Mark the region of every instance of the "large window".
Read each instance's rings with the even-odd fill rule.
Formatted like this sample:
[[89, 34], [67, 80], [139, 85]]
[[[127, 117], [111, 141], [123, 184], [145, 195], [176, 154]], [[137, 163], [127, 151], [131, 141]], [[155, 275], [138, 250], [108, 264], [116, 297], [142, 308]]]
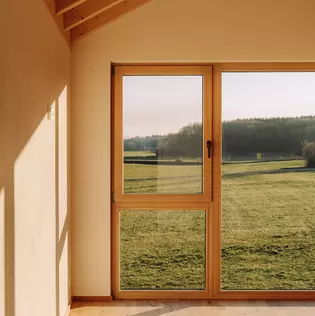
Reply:
[[245, 72], [231, 73], [227, 72], [222, 74], [222, 231], [222, 281], [221, 286], [223, 290], [315, 290], [315, 72]]
[[212, 169], [211, 143], [212, 125], [212, 66], [139, 66], [135, 67], [119, 66], [115, 70], [114, 139], [113, 224], [113, 292], [116, 298], [209, 298], [212, 261], [211, 229], [212, 221], [211, 199]]
[[113, 73], [112, 144], [112, 292], [115, 298], [122, 299], [294, 299], [315, 298], [315, 64], [235, 63], [208, 65], [117, 65]]

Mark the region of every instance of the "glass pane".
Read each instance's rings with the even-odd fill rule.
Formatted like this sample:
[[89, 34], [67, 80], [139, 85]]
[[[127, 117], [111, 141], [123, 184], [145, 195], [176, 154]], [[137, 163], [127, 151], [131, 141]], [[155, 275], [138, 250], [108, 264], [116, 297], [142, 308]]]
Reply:
[[190, 290], [188, 289], [199, 290], [205, 289], [206, 275], [205, 269], [206, 247], [206, 212], [193, 210], [165, 210], [161, 211], [153, 210], [122, 210], [120, 213], [120, 288], [123, 290], [141, 290], [145, 289], [156, 290], [171, 289]]
[[124, 193], [138, 193], [199, 194], [203, 192], [202, 160], [203, 152], [202, 146], [203, 142], [203, 76], [123, 76], [123, 119], [124, 165]]
[[315, 284], [315, 168], [315, 73], [290, 73], [223, 73], [223, 127], [222, 196], [223, 200], [222, 219], [222, 290], [315, 290]]

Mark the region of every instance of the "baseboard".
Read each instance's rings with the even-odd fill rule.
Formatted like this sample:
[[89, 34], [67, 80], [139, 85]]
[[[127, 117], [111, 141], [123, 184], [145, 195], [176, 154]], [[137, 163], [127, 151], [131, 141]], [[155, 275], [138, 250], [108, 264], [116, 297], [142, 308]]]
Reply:
[[69, 302], [68, 305], [67, 309], [65, 313], [65, 316], [68, 316], [70, 313], [71, 308], [73, 301], [73, 297], [71, 297]]
[[73, 296], [72, 298], [72, 302], [93, 302], [112, 301], [113, 299], [113, 297], [111, 296]]

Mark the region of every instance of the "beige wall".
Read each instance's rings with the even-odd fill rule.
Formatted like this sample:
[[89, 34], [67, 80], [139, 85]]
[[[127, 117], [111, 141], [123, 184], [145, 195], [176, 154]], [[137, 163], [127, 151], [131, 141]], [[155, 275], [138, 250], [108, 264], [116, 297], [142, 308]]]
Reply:
[[[0, 232], [0, 259], [4, 253], [5, 259], [0, 261], [0, 316], [40, 316], [44, 315], [63, 316], [66, 310], [69, 299], [69, 262], [68, 231], [69, 211], [67, 173], [67, 141], [68, 137], [67, 126], [68, 99], [70, 79], [70, 51], [42, 0], [27, 1], [23, 0], [1, 1], [1, 57], [0, 114], [1, 118], [0, 173], [0, 226], [5, 223], [4, 237]], [[56, 110], [55, 120], [47, 120], [47, 108], [51, 104]]]
[[72, 164], [73, 256], [72, 278], [74, 295], [110, 295], [110, 62], [148, 62], [179, 61], [200, 62], [227, 61], [315, 61], [315, 2], [311, 0], [239, 0], [195, 0], [191, 1], [175, 0], [153, 0], [151, 3], [82, 39], [74, 45], [72, 55]]

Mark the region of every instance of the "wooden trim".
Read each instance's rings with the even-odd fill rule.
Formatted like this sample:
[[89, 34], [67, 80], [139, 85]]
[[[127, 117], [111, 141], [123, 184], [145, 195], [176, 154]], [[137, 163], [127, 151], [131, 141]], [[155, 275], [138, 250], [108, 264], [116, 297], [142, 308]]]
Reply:
[[[295, 72], [315, 72], [315, 62], [306, 62], [304, 63], [226, 63], [198, 64], [194, 66], [185, 63], [176, 65], [167, 63], [159, 64], [127, 64], [116, 66], [116, 74], [125, 75], [135, 75], [139, 69], [146, 74], [156, 74], [157, 70], [165, 74], [169, 74], [174, 72], [169, 72], [170, 66], [176, 68], [177, 74], [183, 74], [187, 73], [187, 69], [192, 69], [196, 67], [213, 66], [213, 72], [212, 87], [213, 92], [212, 137], [213, 141], [212, 166], [213, 184], [211, 194], [213, 203], [205, 201], [199, 200], [200, 202], [185, 200], [175, 202], [143, 201], [135, 200], [129, 201], [121, 200], [113, 209], [112, 213], [113, 223], [118, 223], [119, 217], [119, 213], [118, 209], [190, 209], [202, 209], [208, 205], [209, 249], [209, 284], [206, 291], [119, 291], [119, 280], [117, 263], [119, 259], [118, 247], [112, 244], [112, 273], [116, 273], [113, 284], [113, 293], [115, 298], [120, 299], [195, 299], [238, 300], [249, 300], [253, 299], [260, 300], [273, 299], [306, 300], [315, 300], [315, 291], [244, 291], [240, 290], [230, 291], [225, 291], [221, 290], [221, 171], [222, 149], [222, 93], [221, 88], [222, 82], [222, 72]], [[112, 235], [112, 240], [119, 240], [119, 231], [114, 231]]]
[[170, 291], [161, 291], [153, 290], [151, 291], [120, 291], [115, 294], [114, 297], [115, 300], [123, 299], [126, 300], [202, 300], [209, 299], [209, 295], [208, 291]]
[[240, 290], [229, 290], [227, 291], [221, 290], [221, 216], [222, 212], [221, 197], [221, 172], [222, 150], [222, 73], [225, 72], [311, 72], [315, 72], [315, 63], [228, 63], [214, 65], [214, 119], [213, 123], [214, 131], [214, 139], [218, 140], [214, 145], [214, 156], [213, 160], [214, 168], [213, 174], [214, 188], [214, 237], [216, 241], [214, 244], [214, 268], [213, 299], [234, 300], [249, 300], [253, 299], [264, 300], [268, 299], [315, 300], [315, 291], [276, 291], [250, 290], [246, 291]]
[[[112, 274], [112, 292], [114, 299], [207, 299], [211, 297], [211, 278], [213, 277], [211, 268], [213, 255], [211, 247], [213, 241], [212, 237], [213, 235], [211, 223], [213, 217], [212, 215], [213, 211], [211, 205], [204, 203], [202, 205], [190, 204], [185, 203], [173, 205], [165, 205], [165, 203], [155, 204], [150, 203], [145, 206], [137, 204], [133, 205], [117, 204], [114, 208], [114, 212], [112, 215], [114, 227], [114, 232], [112, 244]], [[179, 210], [197, 211], [201, 210], [206, 212], [206, 233], [205, 237], [206, 245], [206, 267], [205, 265], [206, 273], [206, 288], [203, 290], [128, 290], [120, 290], [120, 257], [119, 248], [120, 234], [119, 232], [120, 210], [154, 210], [158, 211], [163, 210]]]
[[124, 75], [203, 75], [203, 90], [204, 98], [202, 107], [203, 115], [204, 136], [203, 155], [203, 193], [199, 194], [123, 194], [123, 163], [117, 163], [114, 172], [115, 184], [114, 188], [115, 194], [115, 203], [133, 203], [151, 202], [156, 203], [162, 201], [166, 203], [185, 202], [205, 202], [209, 203], [211, 198], [211, 170], [212, 158], [207, 158], [206, 143], [207, 139], [212, 141], [212, 130], [211, 126], [212, 116], [212, 66], [196, 66], [115, 66], [115, 70], [114, 83], [115, 87], [114, 91], [115, 105], [114, 109], [115, 113], [114, 122], [115, 137], [114, 141], [115, 155], [115, 162], [123, 162], [123, 146], [122, 142], [123, 136], [123, 129], [122, 122], [123, 112], [122, 89]]
[[214, 75], [213, 86], [213, 109], [214, 113], [213, 120], [213, 136], [214, 140], [213, 149], [213, 197], [214, 209], [213, 213], [214, 237], [215, 241], [213, 245], [214, 256], [213, 260], [213, 291], [214, 295], [218, 294], [219, 290], [221, 287], [221, 188], [222, 148], [222, 118], [221, 95], [221, 86], [222, 74], [219, 66], [214, 66], [214, 70], [213, 75]]
[[73, 298], [72, 295], [69, 301], [68, 306], [64, 314], [66, 316], [70, 314], [70, 312], [73, 302]]
[[72, 43], [84, 37], [92, 32], [117, 19], [152, 1], [153, 0], [126, 0], [120, 3], [109, 9], [97, 15], [85, 22], [77, 26], [71, 30], [71, 41]]
[[173, 211], [182, 210], [190, 210], [192, 211], [205, 210], [209, 208], [209, 203], [202, 202], [198, 203], [184, 202], [167, 203], [163, 202], [153, 203], [151, 201], [149, 202], [129, 203], [125, 202], [121, 203], [114, 203], [115, 205], [115, 211], [124, 210], [171, 210], [169, 211], [175, 210]]
[[[169, 65], [167, 66], [115, 66], [114, 74], [112, 77], [112, 124], [112, 169], [113, 167], [112, 187], [115, 192], [115, 203], [112, 203], [112, 241], [111, 254], [112, 288], [113, 294], [116, 299], [148, 299], [152, 298], [163, 299], [206, 299], [210, 297], [211, 285], [213, 274], [212, 263], [213, 253], [213, 209], [211, 200], [212, 194], [211, 180], [212, 158], [208, 158], [206, 149], [204, 152], [204, 175], [203, 179], [204, 183], [204, 193], [199, 195], [195, 194], [123, 194], [123, 147], [122, 143], [123, 135], [122, 117], [123, 109], [122, 93], [123, 75], [203, 75], [203, 115], [204, 135], [205, 149], [207, 139], [212, 140], [212, 129], [211, 125], [212, 119], [212, 67], [203, 65], [191, 66], [179, 66]], [[206, 262], [206, 289], [195, 291], [180, 290], [164, 291], [157, 290], [143, 291], [124, 291], [120, 290], [119, 268], [120, 257], [119, 250], [119, 233], [120, 210], [187, 210], [191, 211], [200, 210], [206, 210], [206, 251], [207, 255]]]
[[[210, 183], [204, 182], [208, 185], [204, 185], [206, 194], [200, 194], [160, 194], [124, 194], [119, 190], [120, 186], [116, 181], [115, 194], [115, 201], [118, 203], [146, 203], [144, 202], [158, 203], [162, 201], [169, 203], [176, 203], [180, 202], [193, 203], [191, 202], [198, 203], [204, 203], [209, 202], [211, 196], [206, 191], [209, 191]], [[206, 170], [210, 168], [205, 166], [204, 169]], [[120, 167], [115, 167], [118, 168]]]
[[84, 3], [70, 10], [64, 14], [64, 29], [69, 30], [97, 15], [124, 1], [125, 0], [95, 0], [91, 2], [89, 1]]
[[[172, 64], [166, 65], [162, 64], [160, 65], [142, 65], [132, 66], [134, 65], [128, 66], [118, 65], [114, 66], [115, 68], [115, 75], [122, 76], [127, 75], [131, 76], [136, 75], [180, 75], [211, 75], [212, 65], [176, 65]], [[210, 81], [213, 79], [211, 77]]]
[[136, 63], [132, 63], [128, 62], [124, 63], [120, 63], [112, 62], [112, 67], [127, 67], [165, 67], [171, 66], [182, 67], [184, 66], [189, 67], [198, 67], [206, 66], [217, 67], [222, 72], [226, 72], [233, 71], [240, 72], [245, 71], [243, 72], [267, 71], [271, 72], [286, 71], [302, 71], [311, 72], [315, 71], [315, 62], [311, 62], [307, 61], [308, 62], [223, 62], [198, 62], [194, 63], [188, 62], [181, 62], [177, 63], [171, 62], [160, 62], [154, 63], [150, 62]]
[[98, 302], [105, 301], [103, 302], [112, 301], [113, 299], [113, 297], [111, 296], [73, 296], [73, 302]]
[[[114, 174], [115, 166], [115, 142], [114, 144], [115, 136], [115, 110], [114, 112], [115, 106], [115, 79], [113, 75], [114, 67], [112, 63], [110, 66], [111, 86], [111, 95], [110, 120], [111, 142], [110, 146], [111, 150], [110, 156], [111, 160], [110, 177], [111, 175], [111, 189], [110, 194], [111, 198], [114, 191], [115, 185], [115, 172]], [[110, 246], [111, 244], [110, 251], [111, 256], [110, 260], [111, 268], [110, 266], [111, 276], [110, 275], [111, 283], [111, 289], [115, 288], [120, 285], [118, 282], [118, 286], [116, 280], [117, 273], [118, 275], [117, 268], [117, 263], [115, 259], [117, 255], [117, 247], [113, 246], [115, 241], [118, 240], [117, 231], [118, 224], [116, 222], [116, 217], [114, 214], [114, 208], [115, 204], [111, 201], [111, 211], [110, 220], [111, 224], [110, 231], [111, 237]]]
[[252, 63], [219, 63], [216, 65], [220, 68], [221, 72], [282, 72], [280, 71], [287, 72], [291, 71], [296, 72], [302, 71], [300, 72], [310, 72], [315, 71], [315, 62], [299, 62], [295, 63], [285, 62], [264, 62], [260, 63], [254, 62]]
[[288, 291], [284, 290], [282, 291], [221, 291], [216, 295], [214, 295], [213, 299], [224, 300], [315, 300], [315, 291]]
[[123, 92], [122, 89], [123, 84], [123, 80], [122, 76], [117, 74], [115, 68], [114, 85], [114, 97], [115, 103], [112, 108], [114, 117], [114, 124], [112, 129], [115, 135], [114, 140], [114, 157], [113, 161], [115, 161], [114, 172], [114, 189], [113, 191], [115, 195], [115, 201], [120, 200], [120, 196], [117, 195], [121, 195], [123, 174], [122, 165], [123, 157], [122, 146], [123, 134], [122, 127], [123, 107], [123, 103], [122, 96]]
[[202, 73], [203, 77], [203, 88], [202, 86], [203, 94], [203, 103], [202, 107], [203, 121], [203, 179], [203, 200], [205, 200], [209, 203], [211, 203], [212, 193], [212, 164], [213, 160], [212, 153], [210, 159], [208, 158], [207, 145], [207, 141], [213, 142], [212, 133], [212, 115], [213, 111], [212, 94], [212, 73], [213, 69], [212, 66], [203, 66], [197, 68], [201, 68]]
[[119, 274], [120, 268], [119, 254], [120, 244], [119, 234], [120, 220], [119, 212], [118, 211], [117, 213], [113, 202], [112, 207], [112, 211], [113, 211], [111, 215], [112, 231], [111, 252], [112, 257], [111, 260], [111, 286], [112, 294], [117, 300], [117, 293], [119, 292], [120, 284], [120, 278]]
[[68, 11], [83, 3], [87, 1], [88, 0], [56, 0], [56, 5], [55, 14], [59, 16]]

